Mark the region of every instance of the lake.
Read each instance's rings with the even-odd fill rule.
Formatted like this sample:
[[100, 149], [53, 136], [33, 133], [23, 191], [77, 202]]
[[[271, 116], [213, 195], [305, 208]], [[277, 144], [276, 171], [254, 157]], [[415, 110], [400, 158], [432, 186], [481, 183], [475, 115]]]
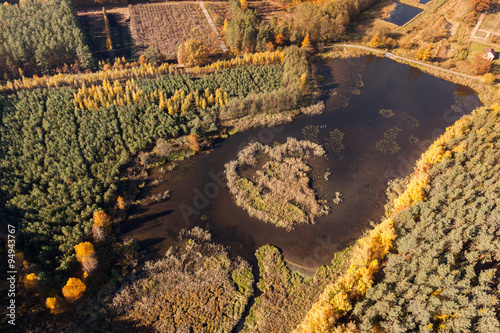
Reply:
[[[199, 225], [212, 231], [214, 240], [228, 246], [232, 255], [239, 255], [255, 264], [254, 251], [264, 244], [273, 244], [282, 250], [287, 261], [304, 273], [312, 274], [319, 266], [330, 263], [334, 253], [351, 244], [370, 227], [370, 221], [379, 222], [384, 213], [386, 183], [391, 179], [408, 176], [421, 153], [449, 126], [463, 114], [467, 114], [481, 104], [471, 89], [425, 74], [418, 69], [383, 58], [368, 56], [358, 58], [341, 60], [326, 60], [316, 64], [317, 74], [324, 76], [321, 96], [326, 106], [324, 113], [313, 117], [303, 116], [284, 126], [264, 129], [255, 129], [240, 133], [221, 141], [210, 151], [204, 151], [190, 159], [179, 163], [173, 172], [161, 173], [159, 168], [153, 170], [153, 176], [165, 180], [152, 193], [171, 190], [171, 198], [163, 202], [152, 204], [142, 211], [135, 212], [135, 218], [123, 228], [125, 236], [137, 238], [147, 260], [157, 258], [176, 242], [179, 229]], [[324, 145], [329, 143], [330, 132], [337, 129], [345, 133], [343, 144], [346, 148], [339, 153], [329, 151], [325, 160], [313, 166], [318, 173], [331, 172], [328, 180], [317, 177], [311, 181], [320, 196], [329, 200], [333, 212], [318, 219], [315, 225], [302, 225], [290, 232], [252, 218], [241, 208], [235, 205], [221, 178], [225, 163], [235, 158], [239, 149], [251, 141], [259, 141], [265, 144], [285, 141], [287, 137], [306, 138]], [[343, 202], [335, 206], [331, 200], [337, 191], [342, 193]]]
[[384, 20], [388, 22], [393, 23], [399, 26], [403, 26], [404, 25], [424, 10], [411, 6], [401, 3], [397, 2], [394, 10], [390, 13], [390, 17]]

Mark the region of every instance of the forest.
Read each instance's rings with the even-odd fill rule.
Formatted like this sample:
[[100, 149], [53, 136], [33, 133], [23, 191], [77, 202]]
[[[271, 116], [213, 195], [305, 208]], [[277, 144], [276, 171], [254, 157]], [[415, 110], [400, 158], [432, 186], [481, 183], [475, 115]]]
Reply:
[[[321, 114], [326, 104], [315, 99], [315, 85], [323, 78], [313, 72], [314, 50], [330, 42], [343, 41], [353, 21], [378, 0], [359, 0], [281, 3], [291, 9], [289, 18], [263, 22], [245, 1], [230, 0], [230, 20], [215, 22], [231, 51], [182, 66], [160, 61], [161, 54], [152, 49], [131, 59], [119, 58], [95, 62], [80, 29], [72, 3], [67, 0], [24, 0], [16, 4], [0, 4], [0, 166], [0, 221], [17, 227], [17, 262], [22, 276], [20, 297], [27, 301], [21, 311], [27, 331], [66, 331], [118, 332], [128, 329], [141, 332], [234, 332], [464, 332], [500, 332], [500, 254], [499, 104], [482, 107], [457, 121], [432, 143], [417, 161], [411, 176], [389, 182], [384, 216], [355, 242], [335, 251], [332, 262], [307, 276], [276, 247], [270, 245], [256, 246], [254, 266], [215, 241], [209, 225], [181, 231], [175, 243], [160, 260], [147, 262], [135, 270], [139, 250], [133, 240], [121, 239], [121, 224], [129, 219], [130, 208], [142, 207], [135, 195], [144, 187], [153, 167], [162, 166], [162, 171], [235, 133], [258, 125], [268, 127], [290, 121], [300, 114]], [[272, 147], [250, 143], [226, 167], [226, 181], [233, 200], [251, 215], [291, 231], [299, 224], [311, 224], [331, 209], [313, 188], [309, 159], [323, 157], [325, 148], [343, 157], [345, 133], [334, 128], [324, 148], [312, 142], [292, 140]], [[399, 128], [391, 128], [373, 148], [387, 154], [401, 149], [396, 142]], [[96, 1], [75, 0], [76, 5], [128, 3], [124, 0]], [[170, 53], [183, 47], [162, 39]], [[169, 190], [150, 197], [157, 201], [169, 198]], [[395, 115], [388, 109], [378, 109], [383, 118]], [[302, 131], [314, 139], [314, 125]], [[107, 33], [108, 49], [112, 48], [111, 34]], [[204, 23], [202, 14], [189, 12]], [[176, 26], [171, 21], [157, 26]], [[144, 17], [152, 8], [144, 6]]]
[[482, 107], [457, 121], [424, 152], [416, 164], [414, 173], [406, 178], [394, 181], [389, 188], [385, 220], [356, 243], [349, 259], [349, 268], [334, 282], [326, 287], [317, 301], [294, 332], [398, 332], [423, 331], [496, 332], [500, 327], [498, 310], [499, 290], [499, 224], [498, 199], [499, 183], [498, 174], [499, 146], [498, 118], [500, 107], [497, 103], [490, 107]]
[[46, 1], [24, 0], [17, 4], [11, 5], [7, 3], [0, 6], [0, 20], [2, 24], [0, 31], [0, 69], [1, 79], [11, 79], [25, 76], [40, 75], [65, 70], [82, 71], [93, 66], [92, 56], [80, 29], [71, 3], [67, 0], [50, 0]]
[[[124, 86], [117, 81], [75, 89], [71, 88], [22, 90], [1, 97], [2, 121], [0, 130], [1, 144], [1, 195], [6, 205], [1, 216], [21, 230], [22, 249], [26, 258], [37, 275], [42, 289], [62, 285], [70, 272], [78, 268], [74, 246], [85, 240], [91, 240], [95, 211], [103, 210], [111, 216], [125, 183], [124, 168], [137, 153], [152, 148], [157, 139], [173, 139], [189, 135], [199, 141], [219, 133], [224, 129], [219, 115], [224, 112], [225, 119], [244, 116], [253, 109], [245, 110], [233, 105], [233, 101], [276, 91], [288, 99], [292, 91], [300, 94], [301, 88], [293, 83], [300, 81], [299, 72], [305, 69], [295, 57], [300, 57], [301, 51], [296, 47], [285, 51], [284, 64], [223, 69], [207, 76], [196, 78], [185, 75], [168, 75], [150, 79], [130, 80]], [[290, 104], [281, 105], [281, 109], [269, 108], [261, 104], [257, 110], [284, 111]]]
[[379, 0], [348, 0], [344, 1], [328, 0], [317, 3], [305, 1], [293, 5], [292, 18], [280, 21], [276, 16], [268, 24], [261, 22], [254, 10], [242, 7], [240, 1], [230, 0], [230, 9], [232, 18], [227, 25], [222, 26], [223, 32], [229, 46], [233, 49], [248, 51], [262, 51], [268, 48], [294, 44], [299, 45], [306, 39], [315, 44], [338, 41], [342, 39], [347, 29], [348, 25], [364, 11], [375, 4]]

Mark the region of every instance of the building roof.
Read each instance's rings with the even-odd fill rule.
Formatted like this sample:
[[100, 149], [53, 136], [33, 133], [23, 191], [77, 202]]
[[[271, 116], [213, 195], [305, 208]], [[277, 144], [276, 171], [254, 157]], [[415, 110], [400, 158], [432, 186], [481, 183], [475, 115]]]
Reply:
[[495, 53], [494, 49], [490, 47], [491, 48], [487, 48], [483, 50], [483, 53], [493, 53], [491, 54], [495, 55]]

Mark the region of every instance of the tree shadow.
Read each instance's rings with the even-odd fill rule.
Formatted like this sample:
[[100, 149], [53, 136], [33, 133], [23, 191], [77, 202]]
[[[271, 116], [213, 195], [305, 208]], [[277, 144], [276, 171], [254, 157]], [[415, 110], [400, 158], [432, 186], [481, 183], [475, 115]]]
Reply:
[[[149, 223], [154, 220], [164, 217], [175, 211], [173, 210], [166, 210], [158, 213], [146, 215], [146, 216], [135, 218], [130, 221], [127, 223], [122, 225], [122, 234], [125, 234], [138, 229], [144, 225], [144, 224]], [[148, 229], [149, 229], [156, 226], [162, 222], [158, 221], [159, 222], [155, 223], [148, 227]]]

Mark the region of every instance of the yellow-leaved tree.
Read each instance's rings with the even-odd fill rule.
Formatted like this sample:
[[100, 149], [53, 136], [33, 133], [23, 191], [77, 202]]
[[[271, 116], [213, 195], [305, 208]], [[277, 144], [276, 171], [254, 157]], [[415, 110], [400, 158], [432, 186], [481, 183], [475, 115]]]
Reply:
[[189, 67], [202, 65], [207, 59], [209, 51], [205, 44], [203, 40], [191, 38], [179, 46], [177, 58], [179, 63]]
[[46, 303], [45, 303], [47, 307], [50, 311], [51, 313], [56, 314], [60, 312], [61, 310], [60, 304], [56, 297], [49, 297], [46, 299]]
[[370, 47], [377, 48], [381, 46], [382, 44], [382, 38], [380, 34], [380, 32], [377, 32], [372, 38], [370, 41], [369, 45]]
[[276, 45], [280, 46], [281, 45], [282, 45], [284, 41], [284, 37], [282, 33], [280, 33], [275, 36], [275, 41]]
[[194, 134], [190, 134], [188, 137], [188, 142], [190, 147], [193, 151], [197, 152], [200, 150], [200, 146], [196, 135]]
[[62, 292], [67, 301], [71, 303], [77, 300], [82, 296], [86, 289], [86, 285], [78, 278], [69, 278], [65, 286], [63, 287]]
[[101, 240], [110, 232], [111, 228], [111, 220], [109, 216], [102, 210], [101, 210], [94, 212], [93, 219], [94, 217], [94, 221], [93, 225], [92, 230], [93, 235], [96, 240]]
[[24, 284], [25, 288], [29, 289], [33, 289], [37, 287], [38, 282], [38, 278], [35, 273], [31, 273], [27, 275], [24, 280]]
[[127, 207], [126, 206], [125, 201], [123, 197], [119, 196], [117, 199], [117, 203], [118, 209], [123, 210]]
[[83, 242], [76, 245], [75, 246], [76, 255], [77, 259], [81, 264], [84, 272], [89, 273], [93, 271], [97, 266], [97, 260], [93, 245], [89, 242]]
[[425, 61], [430, 60], [432, 53], [433, 44], [431, 43], [425, 48], [423, 47], [418, 50], [415, 55], [415, 56], [417, 59]]
[[313, 305], [302, 322], [294, 331], [294, 333], [319, 332], [331, 332], [335, 329], [337, 320], [353, 308], [353, 302], [361, 296], [365, 295], [366, 291], [373, 285], [373, 278], [375, 274], [379, 269], [379, 260], [383, 259], [391, 248], [396, 235], [392, 219], [387, 219], [370, 231], [369, 234], [358, 241], [353, 249], [351, 256], [349, 269], [335, 282], [327, 286], [320, 297], [319, 301], [313, 304]]
[[310, 48], [311, 46], [309, 34], [308, 33], [302, 42], [301, 47], [304, 48]]

